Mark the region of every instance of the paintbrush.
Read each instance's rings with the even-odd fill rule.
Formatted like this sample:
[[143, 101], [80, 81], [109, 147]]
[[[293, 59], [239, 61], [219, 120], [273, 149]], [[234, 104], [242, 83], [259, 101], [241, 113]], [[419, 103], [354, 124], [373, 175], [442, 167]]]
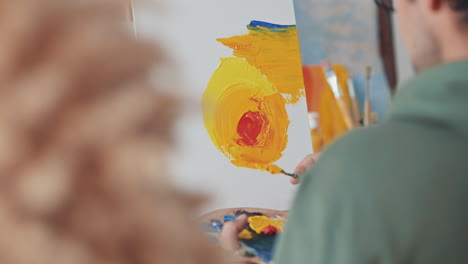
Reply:
[[280, 172], [285, 175], [289, 176], [295, 179], [298, 179], [299, 177], [299, 175], [294, 173], [288, 173], [283, 170]]
[[352, 119], [347, 106], [341, 89], [339, 84], [337, 75], [336, 74], [331, 67], [330, 62], [326, 61], [322, 63], [322, 66], [324, 70], [326, 75], [327, 81], [333, 93], [339, 108], [341, 114], [344, 120], [347, 129], [349, 130], [353, 128], [354, 128], [353, 120]]
[[135, 37], [136, 39], [137, 37], [137, 33], [135, 19], [135, 12], [133, 6], [133, 0], [128, 0], [127, 4], [125, 8], [126, 10], [125, 9], [126, 18], [127, 22], [131, 23], [132, 30]]
[[348, 78], [347, 86], [350, 97], [351, 103], [351, 107], [353, 116], [354, 124], [356, 127], [359, 126], [361, 118], [359, 107], [359, 105], [356, 97], [355, 90], [353, 83], [352, 78]]
[[371, 123], [371, 100], [372, 84], [371, 80], [372, 76], [372, 67], [367, 65], [366, 70], [366, 84], [365, 93], [364, 112], [364, 125], [368, 127]]

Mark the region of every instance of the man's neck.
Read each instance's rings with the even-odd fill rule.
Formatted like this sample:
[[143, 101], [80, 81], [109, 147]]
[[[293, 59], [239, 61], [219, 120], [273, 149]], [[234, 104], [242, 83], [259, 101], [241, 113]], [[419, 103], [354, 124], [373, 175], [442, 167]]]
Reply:
[[464, 32], [465, 33], [455, 32], [451, 37], [446, 39], [442, 52], [442, 63], [449, 63], [461, 61], [468, 60], [468, 33]]

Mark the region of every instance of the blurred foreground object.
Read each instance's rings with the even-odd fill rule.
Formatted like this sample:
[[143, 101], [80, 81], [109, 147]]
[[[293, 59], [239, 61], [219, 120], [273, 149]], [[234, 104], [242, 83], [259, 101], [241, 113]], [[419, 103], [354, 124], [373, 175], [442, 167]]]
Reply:
[[31, 0], [0, 0], [0, 234], [0, 264], [56, 264], [130, 263], [134, 264], [159, 263], [220, 263], [211, 248], [201, 241], [190, 219], [200, 199], [181, 194], [171, 188], [164, 177], [166, 152], [171, 144], [171, 124], [176, 115], [176, 101], [149, 82], [152, 68], [165, 66], [164, 54], [152, 45], [135, 39], [121, 23], [121, 7], [117, 1], [93, 1]]

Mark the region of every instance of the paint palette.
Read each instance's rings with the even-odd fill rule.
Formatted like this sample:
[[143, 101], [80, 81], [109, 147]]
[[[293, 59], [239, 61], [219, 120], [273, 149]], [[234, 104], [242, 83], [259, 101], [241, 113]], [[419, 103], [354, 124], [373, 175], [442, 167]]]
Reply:
[[285, 219], [281, 217], [269, 217], [259, 212], [252, 213], [244, 211], [238, 211], [231, 215], [224, 215], [222, 221], [213, 219], [209, 222], [203, 224], [205, 230], [213, 241], [217, 243], [217, 236], [222, 230], [224, 223], [231, 221], [236, 220], [239, 215], [246, 214], [248, 217], [248, 224], [244, 230], [239, 235], [239, 240], [244, 252], [244, 256], [249, 257], [258, 257], [267, 263], [271, 262], [274, 254], [274, 244], [279, 234], [283, 231], [283, 227], [285, 223]]

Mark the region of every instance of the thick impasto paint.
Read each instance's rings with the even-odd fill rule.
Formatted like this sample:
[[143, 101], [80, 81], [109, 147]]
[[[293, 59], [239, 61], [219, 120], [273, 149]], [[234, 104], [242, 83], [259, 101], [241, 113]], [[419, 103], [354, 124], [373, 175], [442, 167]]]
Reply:
[[[345, 121], [343, 117], [340, 113], [339, 106], [327, 81], [325, 71], [321, 65], [305, 65], [303, 69], [305, 84], [307, 95], [307, 103], [311, 127], [311, 133], [313, 144], [314, 152], [319, 152], [325, 147], [347, 132]], [[333, 65], [332, 69], [336, 74], [344, 100], [348, 108], [351, 108], [351, 100], [348, 87], [348, 73], [346, 69], [343, 65]]]
[[221, 59], [221, 64], [212, 77], [203, 95], [203, 109], [205, 126], [215, 146], [236, 166], [269, 171], [274, 174], [281, 173], [282, 169], [272, 163], [280, 159], [288, 143], [288, 128], [290, 123], [286, 109], [286, 104], [293, 104], [298, 102], [300, 98], [304, 96], [304, 88], [298, 40], [295, 26], [287, 25], [279, 25], [257, 21], [252, 21], [248, 26], [249, 32], [245, 35], [218, 39], [218, 41], [228, 47], [232, 48], [234, 57]]
[[247, 35], [231, 37], [217, 40], [224, 45], [233, 49], [236, 57], [243, 58], [250, 64], [256, 67], [261, 73], [265, 75], [279, 93], [284, 95], [289, 103], [296, 103], [304, 94], [304, 83], [302, 78], [300, 53], [296, 28], [294, 25], [279, 25], [256, 21], [252, 21], [248, 26], [249, 32]]

